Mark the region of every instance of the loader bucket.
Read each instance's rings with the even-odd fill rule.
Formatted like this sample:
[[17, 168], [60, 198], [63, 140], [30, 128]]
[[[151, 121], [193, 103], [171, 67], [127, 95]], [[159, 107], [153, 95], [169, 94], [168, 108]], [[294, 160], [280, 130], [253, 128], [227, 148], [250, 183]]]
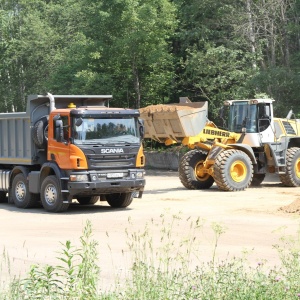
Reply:
[[189, 100], [185, 100], [185, 102], [174, 104], [164, 104], [152, 105], [139, 109], [141, 117], [144, 121], [145, 127], [145, 138], [149, 138], [161, 142], [165, 142], [166, 139], [171, 139], [178, 142], [182, 140], [183, 138], [198, 135], [203, 129], [207, 121], [207, 113], [208, 107], [207, 102], [190, 102]]

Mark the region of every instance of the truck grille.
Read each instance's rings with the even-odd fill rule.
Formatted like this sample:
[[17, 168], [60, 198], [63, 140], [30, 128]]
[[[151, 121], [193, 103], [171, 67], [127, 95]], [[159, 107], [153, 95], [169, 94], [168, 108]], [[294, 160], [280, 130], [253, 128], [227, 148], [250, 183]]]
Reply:
[[88, 161], [91, 169], [92, 168], [105, 168], [126, 167], [133, 167], [135, 164], [136, 157], [135, 155], [131, 155], [125, 154], [127, 155], [111, 155], [113, 156], [107, 155], [87, 155]]

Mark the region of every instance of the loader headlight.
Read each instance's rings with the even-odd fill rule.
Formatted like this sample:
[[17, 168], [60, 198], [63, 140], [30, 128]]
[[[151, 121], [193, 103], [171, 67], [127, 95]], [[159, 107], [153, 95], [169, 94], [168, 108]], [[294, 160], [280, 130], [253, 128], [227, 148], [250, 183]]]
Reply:
[[70, 181], [88, 181], [88, 175], [86, 174], [78, 174], [74, 175], [75, 174], [71, 175], [70, 176]]

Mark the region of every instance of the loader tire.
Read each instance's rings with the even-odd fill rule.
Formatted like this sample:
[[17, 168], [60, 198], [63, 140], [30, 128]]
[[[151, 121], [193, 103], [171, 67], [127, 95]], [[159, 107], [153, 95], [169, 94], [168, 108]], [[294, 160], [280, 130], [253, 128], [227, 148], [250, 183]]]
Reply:
[[222, 151], [217, 157], [214, 166], [214, 179], [217, 185], [220, 190], [229, 191], [240, 191], [244, 190], [249, 187], [252, 180], [253, 174], [253, 166], [251, 160], [247, 154], [242, 151], [233, 149]]
[[254, 174], [253, 177], [251, 184], [252, 187], [256, 187], [260, 185], [263, 181], [265, 178], [265, 174]]
[[280, 174], [280, 179], [283, 184], [288, 187], [299, 187], [300, 185], [300, 148], [296, 147], [292, 147], [292, 148], [287, 149], [286, 156], [286, 170], [285, 174]]
[[188, 189], [208, 189], [213, 185], [214, 181], [213, 177], [207, 173], [204, 173], [203, 170], [204, 169], [203, 162], [205, 161], [207, 154], [200, 150], [192, 150], [188, 152], [181, 158], [179, 166], [179, 178], [184, 187]]
[[38, 148], [44, 148], [47, 146], [48, 136], [48, 121], [47, 117], [43, 117], [34, 124], [33, 131], [33, 140], [35, 144]]

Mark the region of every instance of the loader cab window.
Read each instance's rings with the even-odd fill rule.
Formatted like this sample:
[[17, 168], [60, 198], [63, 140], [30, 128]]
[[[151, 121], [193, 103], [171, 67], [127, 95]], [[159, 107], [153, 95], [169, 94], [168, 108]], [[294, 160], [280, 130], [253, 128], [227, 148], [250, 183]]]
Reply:
[[229, 107], [228, 114], [229, 114], [228, 119], [228, 130], [232, 132], [241, 133], [244, 127], [245, 129], [246, 127], [246, 132], [250, 133], [254, 133], [258, 132], [257, 129], [257, 105], [253, 104], [249, 104], [249, 102], [247, 101], [240, 101], [234, 103]]
[[271, 111], [270, 104], [260, 103], [262, 104], [258, 104], [258, 123], [259, 131], [263, 131], [267, 129], [269, 127], [271, 119]]

